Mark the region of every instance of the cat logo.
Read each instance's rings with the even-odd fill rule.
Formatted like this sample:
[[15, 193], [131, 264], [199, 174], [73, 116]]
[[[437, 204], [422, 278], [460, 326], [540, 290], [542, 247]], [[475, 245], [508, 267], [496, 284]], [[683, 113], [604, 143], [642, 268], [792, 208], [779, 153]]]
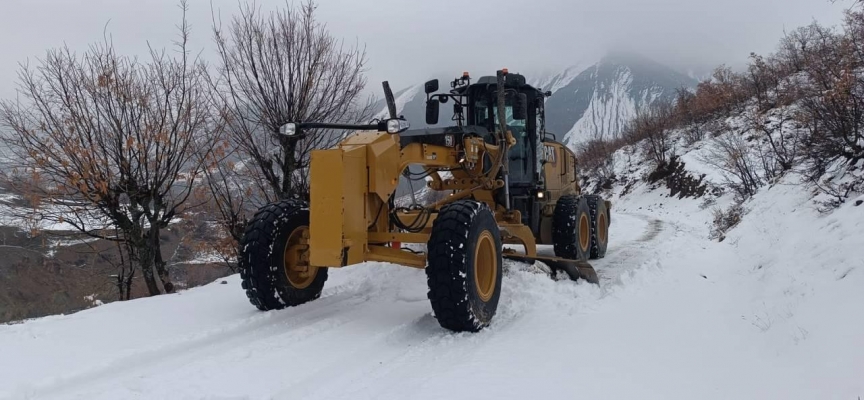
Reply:
[[455, 146], [455, 142], [454, 137], [452, 134], [448, 134], [446, 135], [445, 136], [445, 146], [448, 147], [453, 147]]
[[544, 157], [547, 162], [554, 164], [556, 163], [556, 149], [555, 147], [546, 145], [545, 147], [544, 145]]

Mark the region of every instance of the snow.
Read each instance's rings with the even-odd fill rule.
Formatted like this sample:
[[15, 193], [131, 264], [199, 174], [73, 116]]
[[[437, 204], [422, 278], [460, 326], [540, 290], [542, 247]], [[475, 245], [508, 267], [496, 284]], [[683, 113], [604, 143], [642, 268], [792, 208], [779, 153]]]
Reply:
[[569, 67], [565, 68], [563, 72], [552, 74], [537, 74], [537, 78], [533, 78], [535, 74], [529, 74], [532, 78], [530, 84], [545, 91], [551, 91], [553, 94], [562, 88], [566, 87], [570, 83], [583, 72], [594, 65], [594, 61], [590, 62], [583, 62], [575, 64]]
[[[396, 106], [397, 114], [401, 114], [404, 110], [405, 105], [412, 101], [417, 95], [421, 92], [422, 84], [418, 84], [410, 87], [402, 91], [399, 95], [394, 98], [394, 102]], [[376, 115], [376, 118], [384, 119], [389, 118], [389, 112], [385, 104], [384, 108]]]
[[[633, 120], [646, 106], [654, 103], [663, 96], [664, 89], [658, 86], [649, 87], [634, 91], [633, 87], [634, 73], [627, 67], [615, 67], [616, 76], [608, 86], [603, 82], [598, 82], [586, 110], [576, 123], [565, 135], [571, 147], [603, 135], [606, 140], [621, 132], [629, 121]], [[596, 75], [601, 67], [598, 63], [593, 73]]]
[[641, 184], [613, 206], [610, 247], [607, 258], [593, 262], [601, 277], [601, 286], [550, 279], [537, 268], [508, 261], [499, 310], [491, 326], [478, 334], [451, 333], [440, 328], [430, 312], [424, 272], [376, 262], [332, 271], [321, 299], [298, 307], [268, 313], [257, 312], [247, 301], [236, 276], [178, 294], [105, 305], [68, 316], [55, 316], [0, 327], [0, 398], [96, 399], [203, 398], [348, 399], [528, 398], [751, 399], [853, 399], [864, 394], [864, 291], [864, 266], [859, 249], [864, 247], [864, 207], [845, 206], [828, 216], [817, 214], [806, 193], [794, 186], [779, 184], [745, 204], [751, 212], [723, 243], [707, 241], [710, 210], [700, 208], [697, 200], [671, 200]]
[[603, 54], [595, 52], [588, 52], [586, 53], [581, 53], [578, 60], [573, 60], [569, 67], [564, 68], [563, 71], [559, 70], [527, 70], [524, 75], [529, 79], [528, 83], [534, 87], [540, 88], [544, 91], [550, 91], [554, 94], [559, 90], [565, 87], [569, 84], [582, 73], [590, 68], [594, 67], [597, 62], [603, 58]]

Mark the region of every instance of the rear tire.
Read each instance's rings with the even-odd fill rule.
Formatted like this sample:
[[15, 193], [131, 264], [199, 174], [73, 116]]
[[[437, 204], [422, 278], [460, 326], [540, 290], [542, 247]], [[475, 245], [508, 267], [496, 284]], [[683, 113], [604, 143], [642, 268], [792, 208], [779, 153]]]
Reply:
[[583, 197], [574, 195], [564, 195], [556, 203], [553, 215], [553, 223], [552, 232], [554, 249], [556, 256], [573, 260], [587, 261], [590, 255], [591, 243], [590, 238], [591, 226], [590, 211], [587, 200]]
[[607, 251], [608, 241], [609, 213], [605, 202], [600, 196], [594, 195], [589, 195], [584, 197], [586, 198], [590, 210], [591, 224], [591, 238], [590, 259], [600, 259], [605, 257]]
[[311, 268], [304, 274], [289, 267], [295, 263], [290, 251], [286, 253], [286, 248], [300, 245], [308, 239], [309, 211], [293, 201], [281, 201], [262, 207], [251, 220], [240, 243], [239, 266], [242, 284], [251, 303], [263, 311], [278, 309], [302, 304], [317, 299], [320, 295], [327, 277], [327, 268]]
[[426, 271], [429, 290], [428, 295], [436, 318], [441, 326], [452, 331], [467, 331], [476, 332], [489, 325], [496, 311], [500, 296], [503, 271], [502, 248], [500, 232], [493, 213], [486, 204], [463, 199], [443, 207], [433, 224], [428, 246], [428, 265]]

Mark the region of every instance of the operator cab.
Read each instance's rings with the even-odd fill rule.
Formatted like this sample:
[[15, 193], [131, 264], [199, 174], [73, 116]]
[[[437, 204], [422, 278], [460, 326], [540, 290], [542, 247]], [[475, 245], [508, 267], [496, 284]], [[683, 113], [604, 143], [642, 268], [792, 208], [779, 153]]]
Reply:
[[[544, 99], [552, 94], [528, 85], [524, 75], [509, 73], [504, 69], [505, 122], [516, 142], [508, 151], [508, 171], [510, 203], [513, 208], [522, 211], [523, 222], [537, 232], [539, 228], [537, 215], [544, 202], [543, 195], [546, 190], [543, 168], [545, 134], [537, 134], [545, 131]], [[497, 112], [498, 98], [498, 77], [485, 76], [472, 83], [468, 74], [464, 72], [463, 76], [452, 81], [450, 93], [438, 93], [438, 80], [426, 82], [425, 91], [427, 95], [426, 122], [430, 126], [438, 123], [440, 105], [453, 101], [453, 120], [456, 126], [410, 130], [401, 134], [403, 146], [411, 142], [420, 142], [428, 144], [444, 144], [442, 137], [453, 136], [455, 143], [461, 143], [465, 134], [483, 137], [488, 144], [497, 144], [496, 131], [500, 131]], [[497, 193], [499, 204], [505, 204], [504, 191]]]
[[[453, 100], [453, 119], [458, 126], [415, 129], [400, 134], [404, 146], [412, 142], [420, 142], [428, 144], [445, 144], [444, 135], [454, 135], [456, 144], [461, 142], [464, 135], [481, 135], [489, 144], [496, 144], [496, 137], [494, 133], [498, 129], [499, 121], [497, 114], [497, 78], [493, 76], [485, 76], [471, 84], [469, 75], [465, 72], [462, 77], [456, 79], [450, 83], [452, 90], [448, 93], [433, 94], [439, 89], [438, 79], [426, 82], [425, 89], [427, 96], [426, 125], [437, 125], [439, 118], [439, 106]], [[509, 179], [511, 188], [524, 188], [533, 191], [543, 187], [542, 165], [538, 160], [538, 153], [541, 157], [543, 137], [538, 137], [537, 132], [543, 132], [543, 105], [546, 94], [527, 84], [524, 75], [509, 73], [505, 71], [505, 115], [507, 127], [517, 141], [509, 152]]]
[[[535, 119], [536, 110], [528, 109], [528, 115], [523, 119], [517, 119], [514, 113], [514, 108], [518, 106], [519, 96], [511, 92], [505, 95], [505, 109], [506, 129], [511, 132], [516, 141], [509, 151], [509, 172], [511, 185], [520, 183], [527, 184], [536, 182], [534, 168], [536, 157], [533, 145], [536, 127], [528, 125], [528, 121]], [[476, 83], [469, 91], [476, 92], [469, 95], [470, 101], [467, 124], [483, 127], [488, 133], [483, 137], [489, 144], [495, 144], [496, 138], [492, 132], [498, 130], [500, 121], [496, 114], [497, 110], [496, 91]]]
[[[496, 144], [496, 137], [494, 133], [498, 129], [499, 121], [497, 114], [497, 79], [492, 76], [484, 76], [475, 83], [470, 83], [470, 77], [466, 74], [450, 83], [453, 90], [448, 93], [432, 94], [438, 90], [438, 80], [427, 81], [425, 89], [427, 96], [426, 122], [428, 126], [438, 124], [439, 114], [439, 105], [453, 100], [453, 119], [458, 125], [444, 128], [431, 128], [417, 129], [402, 133], [404, 144], [420, 141], [424, 143], [433, 144], [439, 141], [434, 136], [457, 133], [457, 142], [461, 142], [462, 135], [469, 134], [481, 136], [490, 144]], [[538, 147], [531, 144], [538, 144], [544, 140], [536, 137], [538, 131], [543, 132], [543, 100], [547, 95], [527, 84], [524, 76], [510, 73], [505, 75], [505, 116], [507, 128], [516, 140], [516, 144], [510, 149], [509, 171], [511, 184], [535, 184], [543, 181], [539, 173], [540, 165], [537, 161]]]

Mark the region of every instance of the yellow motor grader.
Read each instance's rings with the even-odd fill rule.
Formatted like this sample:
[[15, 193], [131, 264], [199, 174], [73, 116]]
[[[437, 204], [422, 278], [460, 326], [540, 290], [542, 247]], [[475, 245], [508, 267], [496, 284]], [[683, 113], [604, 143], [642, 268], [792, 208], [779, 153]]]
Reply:
[[[310, 129], [357, 130], [335, 148], [311, 152], [311, 192], [309, 206], [291, 201], [276, 202], [260, 209], [249, 224], [241, 242], [239, 262], [243, 286], [251, 302], [261, 310], [282, 309], [319, 298], [329, 270], [372, 261], [425, 269], [432, 309], [441, 327], [456, 331], [477, 331], [488, 325], [495, 314], [501, 293], [503, 258], [532, 263], [540, 260], [554, 271], [563, 270], [572, 278], [597, 282], [597, 274], [586, 260], [605, 257], [611, 204], [595, 195], [583, 195], [577, 181], [575, 154], [545, 130], [544, 99], [552, 94], [528, 85], [524, 76], [503, 70], [472, 83], [468, 72], [452, 81], [449, 93], [438, 93], [438, 79], [425, 83], [427, 125], [437, 125], [440, 105], [452, 101], [454, 126], [410, 130], [408, 122], [397, 116], [393, 95], [386, 81], [383, 86], [390, 118], [363, 125], [304, 122], [287, 123], [279, 134], [300, 137]], [[410, 182], [422, 181], [435, 200], [418, 202], [412, 187], [410, 204], [397, 203], [396, 192], [402, 176]], [[553, 245], [555, 256], [538, 256], [537, 244]]]

